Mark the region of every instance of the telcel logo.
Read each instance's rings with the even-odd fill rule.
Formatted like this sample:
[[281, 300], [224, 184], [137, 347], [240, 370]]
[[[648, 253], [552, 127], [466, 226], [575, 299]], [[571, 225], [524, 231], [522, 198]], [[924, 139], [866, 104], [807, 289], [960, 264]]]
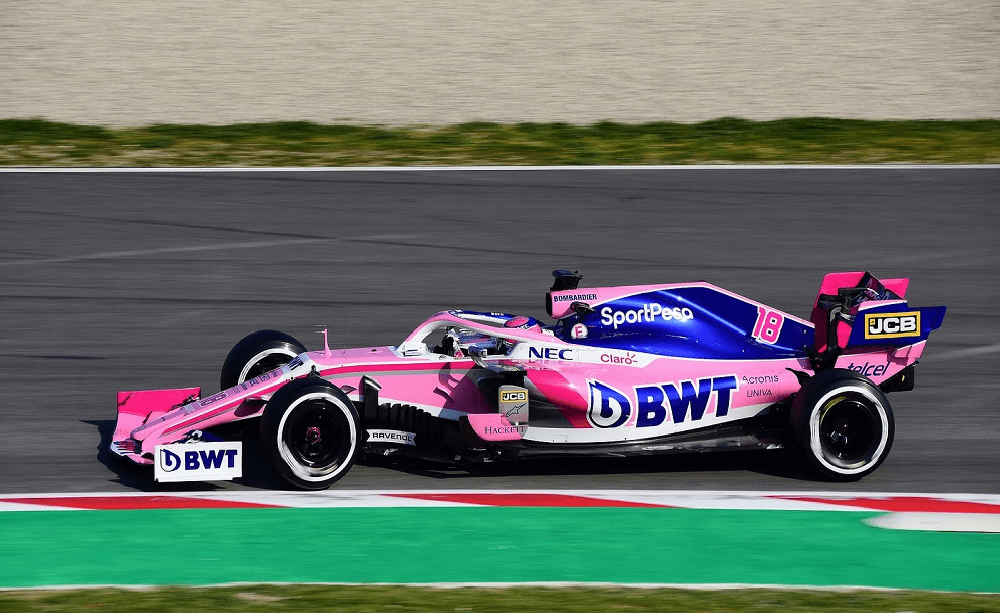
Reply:
[[899, 313], [871, 314], [865, 314], [865, 339], [874, 339], [920, 337], [920, 311]]
[[606, 325], [612, 325], [616, 330], [620, 325], [644, 322], [652, 322], [658, 317], [665, 322], [673, 320], [685, 322], [693, 318], [693, 313], [691, 309], [686, 307], [682, 308], [677, 307], [669, 308], [656, 303], [645, 303], [641, 309], [637, 310], [615, 311], [609, 305], [601, 309], [601, 324]]

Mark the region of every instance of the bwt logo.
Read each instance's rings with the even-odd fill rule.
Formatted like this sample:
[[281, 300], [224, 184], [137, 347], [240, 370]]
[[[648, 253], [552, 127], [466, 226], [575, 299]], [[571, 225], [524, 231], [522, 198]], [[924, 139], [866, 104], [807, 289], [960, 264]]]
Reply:
[[691, 421], [699, 421], [704, 417], [713, 394], [716, 399], [715, 416], [726, 416], [731, 405], [732, 392], [738, 389], [738, 381], [735, 375], [721, 376], [635, 387], [633, 398], [629, 397], [612, 387], [597, 381], [590, 381], [590, 406], [588, 412], [588, 420], [593, 426], [603, 428], [619, 427], [630, 421], [634, 405], [636, 413], [635, 427], [654, 427], [671, 420], [675, 423], [683, 423], [690, 414]]
[[529, 359], [572, 360], [574, 359], [572, 349], [559, 349], [547, 347], [543, 348], [529, 347]]
[[913, 312], [876, 314], [865, 314], [865, 339], [872, 339], [920, 337], [920, 311]]
[[174, 472], [183, 466], [185, 470], [198, 470], [202, 468], [208, 469], [235, 468], [237, 449], [228, 449], [189, 451], [183, 452], [183, 457], [165, 448], [161, 455], [161, 468], [166, 472]]

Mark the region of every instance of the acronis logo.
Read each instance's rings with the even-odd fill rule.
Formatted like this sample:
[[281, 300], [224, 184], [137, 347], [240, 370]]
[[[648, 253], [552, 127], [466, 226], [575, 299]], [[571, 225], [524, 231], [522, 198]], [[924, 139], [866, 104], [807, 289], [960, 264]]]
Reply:
[[727, 416], [731, 403], [732, 393], [739, 388], [736, 375], [721, 376], [642, 386], [636, 386], [630, 396], [600, 381], [589, 381], [590, 401], [587, 417], [592, 426], [602, 428], [613, 428], [631, 423], [635, 411], [634, 424], [638, 428], [659, 426], [668, 421], [678, 424], [687, 421], [701, 421], [709, 410], [711, 399], [715, 399], [715, 415], [719, 417]]

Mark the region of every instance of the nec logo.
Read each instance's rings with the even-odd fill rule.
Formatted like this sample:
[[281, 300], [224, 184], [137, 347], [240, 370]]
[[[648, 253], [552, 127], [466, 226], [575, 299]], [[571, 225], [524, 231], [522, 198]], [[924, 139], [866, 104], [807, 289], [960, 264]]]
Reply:
[[529, 359], [572, 360], [574, 359], [572, 349], [558, 349], [549, 347], [543, 348], [529, 347]]
[[876, 339], [920, 337], [920, 311], [911, 312], [876, 314], [865, 314], [865, 339]]

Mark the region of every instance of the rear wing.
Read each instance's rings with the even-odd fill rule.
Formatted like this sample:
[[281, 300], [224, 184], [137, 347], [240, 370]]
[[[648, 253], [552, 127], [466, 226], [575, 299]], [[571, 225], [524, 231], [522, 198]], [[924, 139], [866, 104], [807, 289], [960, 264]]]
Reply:
[[817, 369], [831, 366], [845, 349], [856, 347], [892, 347], [899, 348], [925, 342], [931, 331], [940, 327], [946, 310], [945, 306], [910, 308], [905, 298], [910, 279], [878, 279], [869, 272], [839, 272], [826, 275], [816, 298], [810, 319], [815, 327], [814, 362]]

